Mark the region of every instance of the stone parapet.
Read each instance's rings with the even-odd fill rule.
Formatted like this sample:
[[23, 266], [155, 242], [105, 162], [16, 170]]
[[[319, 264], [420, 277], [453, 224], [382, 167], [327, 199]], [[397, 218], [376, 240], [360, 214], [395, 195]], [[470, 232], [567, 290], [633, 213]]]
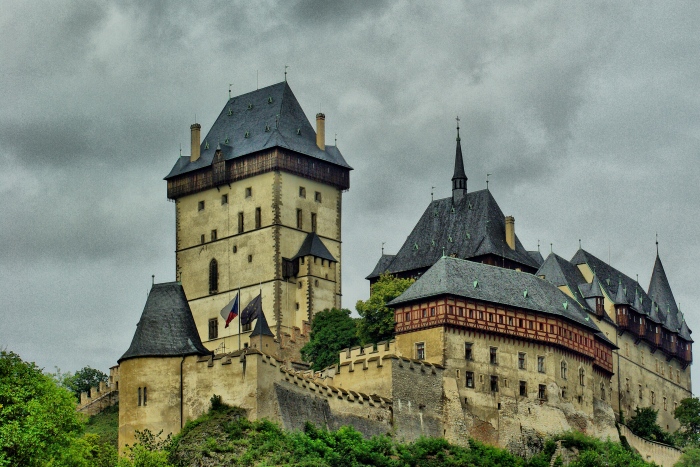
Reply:
[[642, 438], [636, 435], [624, 424], [618, 424], [620, 436], [624, 436], [632, 447], [637, 450], [645, 461], [649, 462], [653, 462], [661, 466], [668, 467], [672, 467], [681, 458], [682, 451], [664, 444]]

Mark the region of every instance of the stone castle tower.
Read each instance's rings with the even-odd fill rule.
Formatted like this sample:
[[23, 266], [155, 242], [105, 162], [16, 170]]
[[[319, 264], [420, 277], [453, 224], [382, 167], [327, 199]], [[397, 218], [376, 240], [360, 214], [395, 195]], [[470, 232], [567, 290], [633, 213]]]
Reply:
[[[325, 115], [318, 113], [315, 132], [286, 81], [229, 99], [204, 139], [200, 137], [201, 126], [196, 123], [191, 126], [191, 156], [180, 156], [167, 177], [167, 195], [176, 205], [176, 277], [182, 284], [195, 320], [197, 330], [205, 346], [211, 350], [234, 350], [240, 345], [238, 317], [225, 329], [219, 312], [240, 292], [241, 309], [261, 292], [263, 309], [274, 335], [293, 334], [295, 327], [304, 331], [315, 312], [341, 305], [341, 225], [342, 191], [349, 189], [349, 167], [337, 147], [325, 144]], [[251, 325], [241, 327], [242, 341], [247, 342], [251, 331]]]

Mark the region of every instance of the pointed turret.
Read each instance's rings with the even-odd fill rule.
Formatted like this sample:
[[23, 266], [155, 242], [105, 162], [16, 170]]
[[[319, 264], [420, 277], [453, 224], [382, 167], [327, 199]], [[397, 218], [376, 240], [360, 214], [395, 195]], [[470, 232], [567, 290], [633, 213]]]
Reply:
[[629, 303], [628, 302], [625, 291], [622, 284], [622, 283], [621, 279], [618, 283], [618, 287], [617, 292], [615, 298], [615, 304], [618, 305], [626, 305]]
[[640, 313], [643, 313], [643, 300], [642, 296], [636, 288], [635, 291], [635, 298], [633, 306], [634, 309]]
[[275, 343], [275, 339], [274, 335], [270, 329], [262, 307], [260, 307], [255, 326], [249, 337], [249, 345], [253, 348], [257, 348], [261, 351], [269, 355], [277, 355], [278, 346]]
[[657, 251], [657, 254], [649, 287], [648, 294], [655, 303], [659, 306], [660, 310], [664, 311], [666, 310], [675, 317], [679, 311], [669, 283], [663, 266]]
[[465, 173], [459, 133], [459, 123], [457, 127], [456, 149], [454, 173], [452, 179], [453, 203], [458, 203], [466, 195], [467, 189], [467, 177]]

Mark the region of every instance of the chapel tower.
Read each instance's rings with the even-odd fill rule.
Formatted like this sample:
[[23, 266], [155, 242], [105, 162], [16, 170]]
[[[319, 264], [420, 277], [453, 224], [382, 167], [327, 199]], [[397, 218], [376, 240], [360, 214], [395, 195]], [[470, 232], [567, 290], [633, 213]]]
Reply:
[[[293, 327], [304, 329], [315, 313], [326, 308], [341, 306], [341, 223], [342, 191], [349, 189], [349, 167], [337, 147], [325, 144], [325, 114], [316, 115], [317, 130], [313, 129], [286, 81], [229, 99], [204, 139], [200, 138], [200, 125], [196, 123], [191, 127], [191, 156], [181, 156], [167, 176], [167, 195], [176, 205], [176, 277], [182, 284], [204, 345], [211, 350], [222, 349], [233, 350], [238, 347], [238, 318], [226, 330], [220, 312], [235, 296], [239, 289], [241, 309], [262, 291], [262, 307], [274, 335], [293, 334]], [[242, 328], [243, 342], [247, 342], [254, 324]]]

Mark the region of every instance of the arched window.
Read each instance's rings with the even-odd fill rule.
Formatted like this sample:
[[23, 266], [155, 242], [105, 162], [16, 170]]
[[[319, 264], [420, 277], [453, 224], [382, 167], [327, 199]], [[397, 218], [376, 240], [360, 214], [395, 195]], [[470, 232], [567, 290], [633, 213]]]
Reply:
[[212, 259], [209, 266], [209, 293], [212, 294], [218, 292], [218, 264], [216, 260]]

